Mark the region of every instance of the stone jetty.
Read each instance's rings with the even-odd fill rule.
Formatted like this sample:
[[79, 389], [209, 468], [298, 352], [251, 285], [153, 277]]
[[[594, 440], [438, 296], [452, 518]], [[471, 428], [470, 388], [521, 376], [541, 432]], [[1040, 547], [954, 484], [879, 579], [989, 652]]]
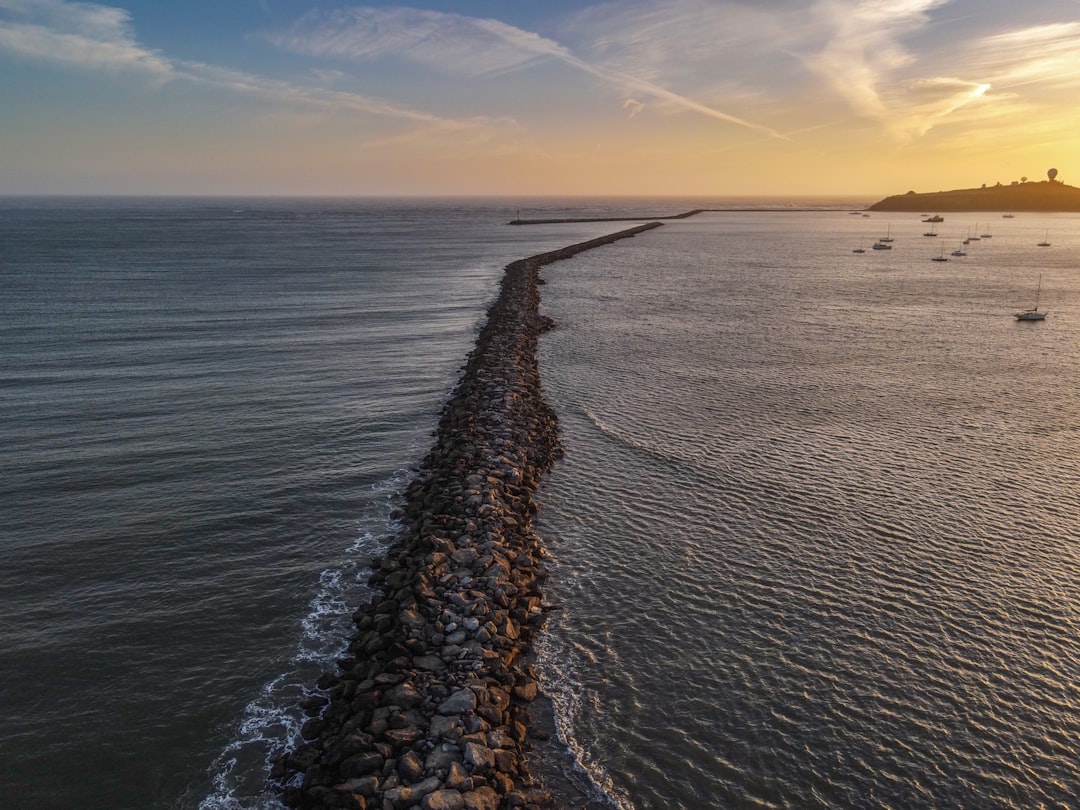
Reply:
[[539, 694], [530, 654], [531, 641], [543, 621], [544, 548], [530, 526], [537, 509], [533, 497], [540, 479], [560, 454], [556, 415], [543, 399], [537, 363], [538, 336], [553, 324], [539, 313], [539, 270], [545, 265], [659, 226], [654, 222], [511, 263], [455, 390], [443, 409], [435, 444], [405, 494], [404, 530], [370, 576], [378, 596], [354, 613], [355, 631], [346, 656], [317, 682], [322, 694], [306, 699], [302, 740], [277, 761], [270, 775], [292, 808], [351, 808], [355, 810], [489, 810], [555, 808], [556, 800], [532, 781], [523, 759], [529, 740], [527, 705]]
[[518, 217], [508, 222], [509, 225], [537, 225], [560, 224], [643, 221], [644, 220], [677, 220], [686, 219], [704, 213], [742, 213], [746, 212], [761, 213], [782, 213], [817, 212], [823, 209], [813, 208], [800, 208], [792, 206], [773, 207], [725, 208], [717, 209], [695, 209], [672, 215], [654, 215], [634, 217], [602, 217], [580, 218], [540, 218], [534, 219]]

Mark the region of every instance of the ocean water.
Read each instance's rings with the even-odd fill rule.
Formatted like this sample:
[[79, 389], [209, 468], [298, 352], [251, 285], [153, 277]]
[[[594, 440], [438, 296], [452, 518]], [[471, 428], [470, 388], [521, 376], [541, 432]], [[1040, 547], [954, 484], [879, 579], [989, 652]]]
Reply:
[[[1080, 402], [1080, 216], [994, 215], [990, 233], [946, 264], [929, 260], [988, 230], [987, 215], [948, 214], [932, 239], [917, 215], [823, 213], [705, 214], [545, 269], [544, 307], [559, 326], [543, 338], [541, 365], [545, 387], [560, 416], [567, 454], [542, 484], [539, 529], [553, 555], [549, 597], [562, 608], [551, 614], [540, 652], [543, 682], [554, 699], [558, 732], [575, 757], [557, 764], [599, 803], [623, 808], [1076, 808], [1080, 798]], [[1040, 280], [1045, 322], [1017, 323], [1010, 313], [1033, 305]], [[892, 251], [868, 250], [887, 228], [896, 241]]]
[[[366, 565], [394, 531], [389, 515], [415, 464], [428, 451], [439, 408], [455, 382], [507, 262], [608, 232], [606, 224], [508, 227], [521, 202], [470, 200], [126, 200], [0, 199], [0, 551], [0, 807], [62, 809], [275, 807], [265, 788], [266, 760], [298, 730], [294, 705], [343, 646], [352, 610], [365, 596]], [[558, 204], [528, 199], [524, 204], [559, 211]]]
[[[702, 214], [546, 268], [543, 306], [559, 325], [542, 339], [542, 380], [562, 420], [567, 455], [545, 482], [539, 526], [553, 553], [550, 600], [556, 603], [539, 655], [568, 754], [554, 763], [582, 793], [618, 807], [1069, 807], [1078, 790], [1078, 673], [1075, 348], [1080, 332], [1080, 220], [1064, 215], [993, 219], [993, 238], [970, 246], [969, 256], [939, 265], [918, 216], [788, 212], [803, 201], [764, 201], [774, 212]], [[390, 514], [421, 456], [507, 262], [626, 227], [609, 223], [507, 227], [510, 218], [657, 214], [761, 200], [62, 200], [0, 199], [0, 549], [0, 805], [21, 808], [276, 808], [264, 781], [268, 759], [298, 731], [296, 704], [343, 646], [352, 608], [366, 597], [366, 566], [396, 529]], [[1040, 274], [1045, 323], [1017, 324], [1009, 313], [1032, 304]], [[950, 251], [976, 218], [950, 214], [938, 228]], [[850, 253], [888, 225], [897, 241], [890, 252]]]

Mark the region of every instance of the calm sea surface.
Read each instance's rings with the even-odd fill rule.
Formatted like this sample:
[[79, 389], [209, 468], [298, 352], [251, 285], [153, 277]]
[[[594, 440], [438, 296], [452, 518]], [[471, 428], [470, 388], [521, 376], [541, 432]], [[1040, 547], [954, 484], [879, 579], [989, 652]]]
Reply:
[[[1065, 215], [993, 217], [992, 234], [946, 264], [928, 260], [987, 222], [950, 214], [931, 240], [916, 215], [851, 216], [845, 211], [704, 214], [546, 268], [543, 306], [560, 325], [542, 340], [542, 379], [562, 421], [567, 455], [544, 484], [540, 528], [553, 553], [550, 598], [555, 603], [540, 661], [572, 759], [558, 763], [582, 792], [621, 807], [1071, 807], [1080, 793], [1080, 517], [1075, 507], [1080, 475], [1080, 218]], [[389, 514], [420, 457], [508, 261], [623, 228], [616, 222], [507, 228], [510, 217], [674, 213], [718, 201], [52, 200], [0, 199], [0, 651], [0, 806], [19, 808], [275, 808], [263, 782], [267, 759], [297, 731], [296, 701], [340, 649], [352, 608], [365, 597], [365, 566], [394, 530]], [[1018, 324], [1009, 313], [1033, 304], [1040, 274], [1045, 323]], [[894, 250], [851, 254], [888, 228]]]
[[[544, 270], [544, 305], [559, 327], [545, 337], [541, 357], [545, 387], [561, 416], [567, 456], [544, 481], [540, 529], [555, 557], [549, 597], [564, 607], [550, 618], [541, 658], [563, 738], [573, 749], [585, 787], [623, 808], [1077, 808], [1080, 796], [1080, 216], [994, 215], [989, 237], [946, 264], [929, 260], [988, 230], [985, 216], [950, 214], [930, 239], [917, 215], [703, 214]], [[1016, 323], [1010, 313], [1033, 305], [1041, 273], [1045, 323]], [[868, 250], [888, 228], [895, 240], [893, 251]]]
[[364, 598], [365, 562], [386, 543], [389, 514], [414, 465], [430, 447], [432, 428], [509, 261], [610, 231], [609, 224], [507, 227], [519, 204], [505, 201], [172, 200], [48, 200], [0, 199], [0, 552], [0, 807], [20, 808], [272, 807], [278, 804], [263, 793], [267, 757], [297, 731], [296, 714], [287, 710], [340, 650], [351, 610]]

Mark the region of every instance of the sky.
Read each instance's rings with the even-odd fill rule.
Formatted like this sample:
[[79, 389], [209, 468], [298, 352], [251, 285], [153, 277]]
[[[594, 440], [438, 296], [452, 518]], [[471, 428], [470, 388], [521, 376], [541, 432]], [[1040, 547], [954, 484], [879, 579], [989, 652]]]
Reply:
[[447, 195], [858, 195], [876, 199], [887, 195], [1044, 179], [1052, 166], [1064, 183], [1080, 185], [1080, 0], [615, 0], [608, 2], [495, 0], [351, 4], [346, 0], [127, 0], [99, 3], [58, 0], [0, 0], [0, 194]]

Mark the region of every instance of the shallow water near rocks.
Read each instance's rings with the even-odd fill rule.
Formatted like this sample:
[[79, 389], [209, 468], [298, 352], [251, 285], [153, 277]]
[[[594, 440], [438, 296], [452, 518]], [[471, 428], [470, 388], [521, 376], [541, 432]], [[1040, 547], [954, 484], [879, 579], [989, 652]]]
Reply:
[[[541, 369], [546, 390], [560, 417], [567, 454], [542, 486], [539, 528], [553, 554], [550, 598], [563, 608], [550, 616], [540, 654], [560, 733], [576, 756], [567, 774], [620, 808], [773, 807], [1074, 807], [1080, 789], [1080, 554], [1080, 407], [1076, 398], [1080, 334], [1080, 219], [1070, 214], [1006, 219], [963, 260], [938, 266], [916, 215], [786, 214], [706, 214], [546, 269], [543, 310], [559, 325], [542, 340]], [[1045, 323], [1017, 323], [1010, 314], [1031, 304], [1041, 274]], [[852, 255], [861, 238], [883, 235], [889, 222], [894, 250]], [[938, 228], [962, 235], [977, 217], [955, 214]], [[1046, 228], [1057, 235], [1054, 253], [1035, 247]]]

